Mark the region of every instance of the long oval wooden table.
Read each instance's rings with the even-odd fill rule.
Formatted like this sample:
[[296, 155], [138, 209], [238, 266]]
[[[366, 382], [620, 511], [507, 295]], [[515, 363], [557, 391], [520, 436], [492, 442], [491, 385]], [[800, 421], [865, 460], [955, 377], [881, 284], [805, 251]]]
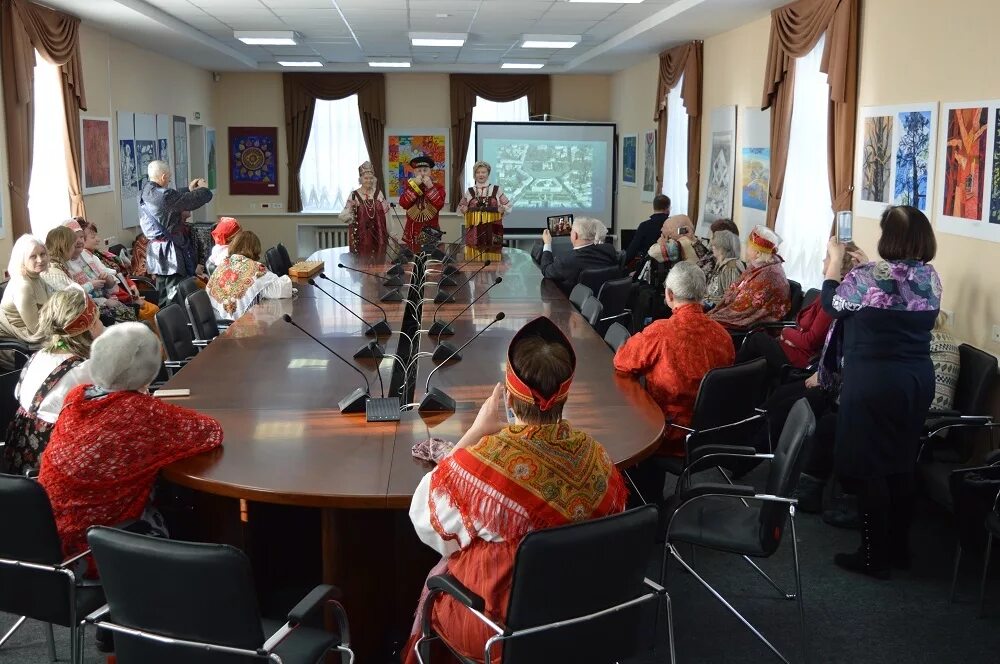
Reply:
[[[409, 316], [411, 327], [429, 328], [434, 319], [449, 321], [500, 276], [504, 279], [452, 324], [456, 334], [441, 339], [460, 346], [503, 310], [505, 317], [463, 351], [461, 359], [436, 371], [431, 382], [457, 400], [456, 413], [421, 413], [411, 410], [394, 423], [366, 423], [364, 415], [344, 415], [337, 411], [337, 401], [363, 382], [361, 375], [281, 318], [286, 314], [347, 359], [367, 341], [362, 323], [314, 287], [300, 283], [295, 299], [260, 302], [175, 375], [166, 388], [190, 388], [192, 396], [171, 401], [216, 417], [224, 428], [224, 448], [170, 465], [163, 477], [185, 490], [196, 509], [190, 519], [204, 527], [191, 529], [207, 538], [235, 542], [249, 551], [261, 587], [280, 593], [282, 583], [333, 582], [343, 590], [359, 661], [385, 661], [393, 644], [406, 636], [424, 577], [434, 561], [433, 553], [416, 539], [406, 514], [414, 489], [430, 466], [411, 457], [412, 444], [432, 436], [456, 441], [474, 419], [479, 406], [502, 376], [509, 339], [524, 323], [538, 315], [549, 315], [572, 338], [579, 365], [564, 416], [602, 442], [618, 465], [628, 467], [652, 452], [664, 426], [661, 412], [635, 380], [614, 374], [610, 349], [524, 252], [504, 249], [504, 262], [491, 264], [455, 292], [455, 302], [439, 306], [419, 298], [433, 298], [437, 291], [434, 262], [420, 285], [411, 266], [405, 278], [410, 301], [380, 304], [394, 333], [380, 339], [388, 353], [400, 352], [408, 363], [409, 343], [399, 332]], [[386, 257], [360, 257], [340, 248], [319, 253], [328, 276], [376, 303], [386, 290], [377, 279], [336, 267], [339, 263], [382, 274], [390, 263]], [[387, 391], [402, 376], [400, 361], [388, 358], [356, 362], [377, 397], [380, 375]], [[371, 324], [383, 318], [379, 308], [327, 282], [315, 282]], [[425, 380], [436, 364], [425, 356], [409, 367], [416, 378], [413, 401], [423, 397]], [[420, 333], [414, 350], [431, 351], [437, 340]], [[459, 285], [483, 264], [465, 266]]]

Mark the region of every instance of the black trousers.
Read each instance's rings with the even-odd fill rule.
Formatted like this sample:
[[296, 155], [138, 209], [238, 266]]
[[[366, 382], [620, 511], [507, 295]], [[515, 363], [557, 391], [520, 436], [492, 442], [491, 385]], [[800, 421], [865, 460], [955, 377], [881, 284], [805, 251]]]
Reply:
[[178, 302], [176, 298], [178, 290], [178, 286], [188, 277], [175, 274], [173, 275], [156, 275], [155, 277], [159, 300], [161, 308], [166, 306], [171, 303], [175, 302], [183, 306], [184, 302]]
[[840, 478], [846, 489], [857, 493], [859, 511], [862, 523], [862, 533], [861, 552], [866, 556], [869, 566], [878, 569], [887, 569], [892, 561], [906, 561], [909, 557], [909, 535], [912, 518], [915, 484], [914, 473], [909, 472], [873, 478]]

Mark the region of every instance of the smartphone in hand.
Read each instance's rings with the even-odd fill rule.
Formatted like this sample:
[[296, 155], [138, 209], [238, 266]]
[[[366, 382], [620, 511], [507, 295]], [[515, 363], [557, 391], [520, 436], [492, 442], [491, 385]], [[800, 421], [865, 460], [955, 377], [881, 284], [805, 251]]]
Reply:
[[847, 244], [853, 242], [853, 213], [850, 211], [841, 211], [836, 213], [837, 241], [843, 244]]

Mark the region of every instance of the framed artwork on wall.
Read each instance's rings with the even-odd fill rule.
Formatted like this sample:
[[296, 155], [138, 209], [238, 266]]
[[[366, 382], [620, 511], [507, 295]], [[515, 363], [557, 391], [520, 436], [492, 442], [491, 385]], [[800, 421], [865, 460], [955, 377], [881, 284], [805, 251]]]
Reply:
[[228, 131], [230, 195], [278, 195], [280, 191], [278, 173], [277, 127], [229, 127]]
[[633, 187], [637, 186], [637, 134], [628, 134], [621, 137], [622, 147], [621, 153], [622, 155], [622, 185]]
[[447, 189], [448, 143], [448, 131], [444, 129], [412, 130], [403, 130], [387, 129], [386, 134], [386, 195], [392, 199], [397, 199], [403, 189], [402, 184], [413, 174], [408, 162], [417, 155], [426, 155], [435, 161], [435, 166], [431, 170], [431, 177], [435, 183]]
[[82, 191], [84, 195], [109, 192], [114, 190], [112, 175], [111, 126], [110, 118], [104, 117], [81, 117], [81, 137]]

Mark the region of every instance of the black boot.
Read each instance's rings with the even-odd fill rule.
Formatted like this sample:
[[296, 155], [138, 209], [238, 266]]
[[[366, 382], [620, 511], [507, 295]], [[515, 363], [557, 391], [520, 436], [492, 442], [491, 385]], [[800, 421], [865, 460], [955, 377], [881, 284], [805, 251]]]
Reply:
[[909, 570], [911, 566], [909, 535], [912, 517], [914, 494], [912, 475], [900, 475], [889, 478], [890, 497], [888, 554], [889, 562], [894, 569]]
[[823, 493], [826, 485], [825, 481], [815, 477], [806, 473], [801, 473], [799, 478], [798, 485], [794, 493], [794, 497], [798, 500], [798, 509], [805, 513], [815, 514], [822, 512], [823, 502]]
[[890, 570], [887, 545], [888, 533], [888, 520], [884, 510], [880, 513], [863, 508], [860, 512], [862, 541], [859, 549], [853, 553], [840, 553], [835, 555], [834, 562], [840, 567], [846, 570], [867, 575], [877, 579], [885, 580], [890, 578]]

